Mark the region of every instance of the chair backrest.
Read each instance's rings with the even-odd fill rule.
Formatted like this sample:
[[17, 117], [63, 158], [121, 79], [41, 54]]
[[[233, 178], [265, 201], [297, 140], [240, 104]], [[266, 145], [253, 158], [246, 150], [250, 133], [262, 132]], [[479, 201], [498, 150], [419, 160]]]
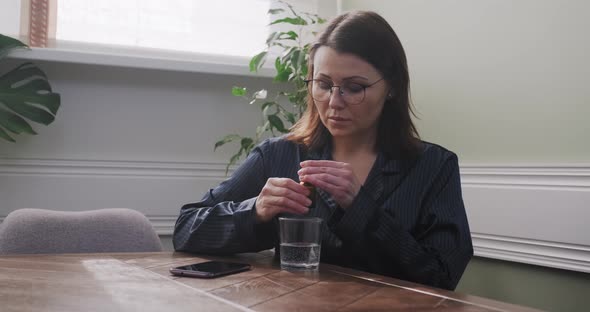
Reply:
[[0, 254], [80, 253], [111, 252], [133, 252], [162, 251], [162, 246], [160, 240], [148, 219], [138, 211], [122, 208], [113, 208], [75, 212], [25, 208], [12, 211], [0, 225]]

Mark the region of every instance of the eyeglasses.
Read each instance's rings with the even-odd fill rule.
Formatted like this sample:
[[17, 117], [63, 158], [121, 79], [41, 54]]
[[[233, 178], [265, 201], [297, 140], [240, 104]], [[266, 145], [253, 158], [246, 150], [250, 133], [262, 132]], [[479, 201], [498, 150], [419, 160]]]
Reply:
[[380, 79], [368, 85], [364, 85], [357, 83], [349, 82], [345, 82], [340, 86], [333, 85], [332, 83], [321, 79], [315, 79], [305, 80], [309, 91], [313, 99], [318, 102], [328, 102], [333, 92], [334, 87], [339, 89], [339, 94], [347, 105], [356, 105], [362, 103], [365, 97], [366, 91], [367, 88], [371, 87], [385, 78], [380, 78]]

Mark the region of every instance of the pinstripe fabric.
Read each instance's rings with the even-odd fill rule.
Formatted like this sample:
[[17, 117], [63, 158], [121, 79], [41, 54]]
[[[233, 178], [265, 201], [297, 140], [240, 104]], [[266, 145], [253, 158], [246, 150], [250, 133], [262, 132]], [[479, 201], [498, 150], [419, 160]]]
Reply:
[[[315, 204], [309, 214], [324, 219], [321, 261], [447, 289], [454, 289], [473, 253], [470, 233], [462, 198], [457, 156], [436, 144], [424, 143], [423, 151], [417, 160], [409, 162], [386, 158], [380, 154], [351, 207], [344, 211], [335, 202], [328, 193], [318, 190]], [[298, 146], [281, 138], [272, 138], [257, 146], [231, 177], [207, 193], [200, 202], [189, 204], [182, 207], [175, 228], [173, 241], [176, 250], [202, 253], [225, 254], [244, 252], [254, 252], [275, 247], [278, 241], [277, 220], [264, 224], [255, 224], [254, 218], [256, 198], [269, 177], [288, 177], [298, 181], [297, 171], [302, 157], [318, 159], [331, 159], [331, 151], [329, 146], [315, 153], [303, 154]]]

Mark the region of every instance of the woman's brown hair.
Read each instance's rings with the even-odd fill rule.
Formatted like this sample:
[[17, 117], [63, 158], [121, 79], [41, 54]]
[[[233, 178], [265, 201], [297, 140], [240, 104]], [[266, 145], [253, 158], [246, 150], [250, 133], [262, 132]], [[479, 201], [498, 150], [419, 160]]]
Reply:
[[[410, 97], [410, 85], [408, 68], [405, 53], [401, 43], [394, 31], [384, 18], [374, 12], [364, 11], [357, 11], [343, 14], [332, 20], [327, 27], [320, 35], [318, 41], [311, 47], [308, 63], [308, 79], [312, 79], [314, 70], [313, 59], [318, 48], [324, 46], [329, 47], [341, 53], [350, 53], [366, 61], [378, 70], [391, 87], [390, 95], [386, 100], [379, 121], [377, 139], [377, 149], [382, 152], [389, 158], [414, 158], [419, 151], [420, 142], [418, 133], [411, 117], [413, 113]], [[331, 136], [321, 121], [317, 110], [309, 93], [307, 99], [307, 108], [300, 120], [292, 127], [287, 139], [296, 143], [305, 145], [309, 150], [315, 150], [331, 143]]]

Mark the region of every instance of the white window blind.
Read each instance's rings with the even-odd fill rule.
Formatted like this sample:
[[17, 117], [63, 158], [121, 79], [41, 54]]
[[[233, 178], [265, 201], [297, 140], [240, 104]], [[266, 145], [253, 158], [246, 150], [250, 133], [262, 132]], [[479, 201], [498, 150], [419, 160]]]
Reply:
[[0, 33], [13, 36], [19, 35], [20, 31], [19, 29], [20, 25], [20, 12], [21, 4], [19, 0], [0, 0]]
[[262, 50], [269, 32], [268, 27], [270, 19], [267, 14], [271, 0], [166, 0], [59, 0], [57, 4], [56, 39], [61, 40], [108, 44], [187, 51], [209, 54], [240, 56], [251, 56]]

